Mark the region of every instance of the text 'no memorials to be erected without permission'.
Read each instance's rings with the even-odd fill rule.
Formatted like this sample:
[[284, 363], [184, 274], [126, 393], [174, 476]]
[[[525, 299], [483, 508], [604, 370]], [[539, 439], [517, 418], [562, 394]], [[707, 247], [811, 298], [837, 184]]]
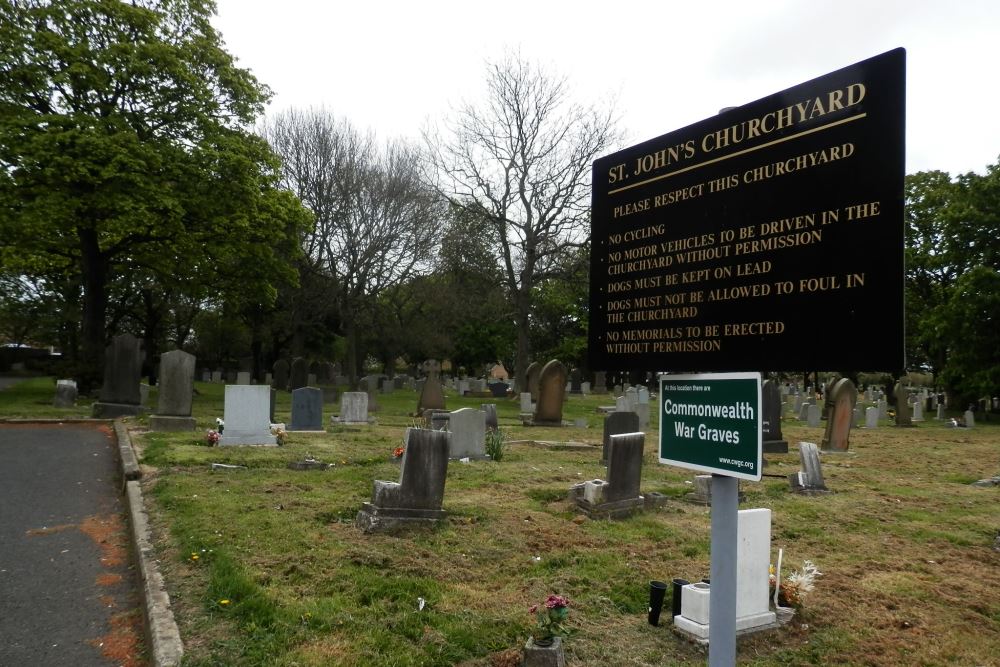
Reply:
[[903, 368], [903, 220], [905, 51], [897, 49], [597, 160], [594, 164], [591, 266], [590, 357], [593, 368], [701, 371], [842, 369], [893, 370]]

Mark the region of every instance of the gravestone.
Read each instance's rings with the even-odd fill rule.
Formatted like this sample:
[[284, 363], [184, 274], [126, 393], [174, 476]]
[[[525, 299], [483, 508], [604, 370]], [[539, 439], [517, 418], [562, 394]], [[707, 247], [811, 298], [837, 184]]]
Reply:
[[865, 429], [874, 429], [878, 427], [879, 415], [879, 408], [870, 405], [865, 412]]
[[485, 426], [488, 431], [497, 431], [499, 428], [498, 423], [497, 408], [496, 404], [482, 404], [481, 409], [485, 415]]
[[534, 407], [532, 400], [532, 396], [530, 392], [522, 392], [520, 395], [520, 412], [528, 414], [533, 412]]
[[853, 422], [855, 408], [858, 394], [855, 386], [849, 378], [840, 378], [829, 391], [829, 403], [831, 407], [824, 435], [821, 442], [822, 450], [830, 452], [847, 452], [849, 448], [849, 437]]
[[762, 449], [763, 453], [788, 453], [788, 443], [783, 438], [781, 427], [781, 417], [782, 407], [780, 390], [777, 383], [772, 380], [765, 380], [762, 386]]
[[449, 458], [456, 459], [468, 458], [473, 459], [487, 459], [485, 449], [486, 415], [482, 410], [471, 408], [463, 408], [450, 413], [448, 429], [451, 433]]
[[819, 427], [821, 420], [821, 409], [819, 405], [815, 404], [809, 404], [807, 410], [807, 425], [814, 428]]
[[74, 407], [78, 394], [78, 390], [76, 382], [71, 379], [61, 379], [57, 381], [55, 394], [53, 400], [53, 406], [61, 408]]
[[539, 376], [538, 393], [538, 400], [532, 420], [533, 425], [562, 426], [562, 409], [564, 397], [567, 371], [564, 365], [558, 360], [551, 360], [543, 368]]
[[277, 444], [275, 436], [270, 431], [270, 388], [262, 385], [227, 385], [225, 389], [224, 412], [225, 428], [219, 440], [219, 446], [240, 445], [258, 445], [273, 446]]
[[344, 392], [341, 397], [339, 417], [336, 421], [345, 424], [368, 424], [368, 394], [365, 392]]
[[634, 433], [639, 431], [639, 418], [637, 414], [633, 412], [616, 412], [611, 413], [605, 418], [603, 428], [603, 444], [601, 461], [602, 465], [606, 465], [608, 458], [611, 436], [627, 433]]
[[894, 422], [896, 426], [912, 426], [912, 419], [910, 407], [908, 400], [908, 392], [901, 382], [897, 382], [894, 388], [895, 408], [895, 418]]
[[540, 375], [542, 368], [541, 364], [538, 361], [529, 363], [525, 373], [526, 379], [526, 389], [531, 395], [532, 401], [537, 402], [538, 399]]
[[608, 481], [595, 479], [576, 486], [574, 495], [577, 508], [592, 518], [618, 518], [626, 516], [644, 507], [645, 502], [640, 493], [640, 488], [644, 441], [644, 434], [640, 432], [611, 435], [608, 453]]
[[274, 362], [272, 369], [273, 373], [273, 380], [272, 387], [279, 390], [286, 390], [288, 386], [290, 370], [289, 363], [286, 359], [280, 359]]
[[[772, 627], [776, 622], [776, 613], [770, 610], [769, 580], [771, 519], [771, 510], [767, 509], [738, 510], [737, 528], [736, 625], [737, 633]], [[683, 586], [681, 614], [673, 618], [676, 627], [701, 639], [709, 638], [710, 598], [710, 584], [698, 583]]]
[[245, 371], [241, 371], [237, 373], [236, 384], [243, 385], [247, 385], [251, 384], [251, 380], [250, 373]]
[[570, 387], [569, 391], [573, 394], [578, 394], [582, 393], [582, 372], [577, 368], [573, 368], [570, 372], [569, 376], [570, 380], [569, 381]]
[[150, 416], [149, 426], [152, 431], [190, 431], [195, 429], [195, 419], [191, 417], [194, 385], [194, 373], [196, 360], [194, 356], [182, 350], [173, 350], [162, 355], [160, 363], [159, 384], [157, 413]]
[[108, 418], [137, 415], [141, 412], [140, 378], [141, 374], [142, 352], [140, 341], [130, 334], [122, 334], [114, 338], [111, 345], [106, 348], [105, 355], [104, 377], [98, 400], [92, 407], [92, 416], [96, 418]]
[[607, 393], [606, 380], [606, 371], [596, 371], [594, 374], [594, 393], [602, 394]]
[[297, 357], [291, 362], [288, 389], [290, 391], [307, 386], [308, 374], [308, 363], [303, 357]]
[[801, 471], [789, 475], [790, 488], [795, 492], [809, 495], [828, 491], [822, 473], [819, 450], [815, 443], [799, 442], [799, 448]]
[[400, 479], [399, 483], [375, 480], [371, 502], [364, 503], [356, 518], [355, 525], [365, 533], [384, 531], [392, 531], [410, 526], [437, 522], [447, 516], [442, 507], [448, 463], [450, 432], [410, 428], [406, 431], [406, 444], [401, 463]]
[[439, 375], [441, 368], [440, 362], [436, 360], [430, 359], [422, 363], [421, 368], [426, 374], [426, 378], [418, 400], [417, 411], [417, 415], [422, 415], [424, 410], [445, 409], [445, 401], [444, 394]]
[[321, 432], [325, 431], [322, 414], [323, 396], [322, 390], [314, 387], [303, 387], [292, 391], [291, 426], [290, 431], [316, 431]]

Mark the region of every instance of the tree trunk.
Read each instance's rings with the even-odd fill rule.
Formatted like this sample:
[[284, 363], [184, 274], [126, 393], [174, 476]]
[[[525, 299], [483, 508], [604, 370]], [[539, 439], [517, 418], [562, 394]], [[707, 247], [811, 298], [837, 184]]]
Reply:
[[105, 345], [105, 321], [107, 305], [107, 277], [109, 269], [107, 259], [101, 252], [96, 230], [87, 228], [78, 228], [78, 236], [81, 252], [81, 272], [83, 287], [83, 300], [81, 338], [81, 349], [82, 355], [78, 372], [78, 379], [82, 393], [90, 392], [99, 385], [102, 377]]

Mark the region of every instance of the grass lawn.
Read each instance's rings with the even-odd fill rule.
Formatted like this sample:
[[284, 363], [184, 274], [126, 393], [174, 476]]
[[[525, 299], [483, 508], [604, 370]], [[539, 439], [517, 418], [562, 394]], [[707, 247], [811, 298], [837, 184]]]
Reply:
[[[159, 543], [161, 562], [186, 648], [185, 665], [423, 665], [510, 666], [533, 625], [526, 608], [555, 592], [571, 599], [567, 660], [574, 665], [703, 665], [705, 654], [670, 631], [646, 624], [649, 579], [699, 579], [709, 572], [710, 515], [707, 508], [682, 501], [694, 473], [656, 463], [656, 423], [648, 430], [642, 488], [670, 497], [661, 509], [620, 521], [592, 521], [576, 516], [565, 497], [570, 484], [606, 475], [599, 463], [602, 418], [594, 407], [614, 402], [608, 397], [570, 397], [563, 418], [587, 418], [588, 428], [524, 428], [517, 422], [517, 400], [498, 400], [501, 428], [514, 440], [588, 442], [594, 450], [554, 450], [527, 443], [510, 446], [501, 462], [450, 463], [444, 505], [450, 516], [442, 526], [399, 536], [364, 535], [351, 524], [360, 505], [370, 497], [373, 479], [397, 480], [400, 469], [389, 454], [401, 441], [418, 397], [408, 390], [380, 396], [376, 426], [328, 428], [325, 434], [292, 434], [282, 448], [209, 448], [203, 434], [223, 412], [223, 386], [197, 383], [197, 434], [145, 433], [143, 417], [131, 422], [145, 472], [144, 485]], [[992, 547], [1000, 529], [1000, 488], [971, 488], [971, 481], [1000, 474], [1000, 428], [984, 422], [971, 429], [947, 429], [930, 420], [908, 430], [889, 427], [852, 432], [850, 454], [822, 456], [829, 496], [805, 497], [790, 493], [787, 480], [765, 477], [761, 483], [740, 483], [747, 500], [740, 507], [772, 509], [772, 550], [785, 549], [784, 572], [810, 559], [823, 573], [801, 610], [786, 627], [739, 639], [740, 665], [1000, 665], [1000, 553]], [[38, 397], [51, 401], [52, 380], [44, 392], [30, 384], [0, 392], [0, 416], [54, 416]], [[782, 425], [792, 452], [769, 456], [765, 473], [785, 475], [798, 469], [797, 441], [819, 442], [823, 432], [791, 419]], [[291, 471], [285, 465], [309, 455], [336, 465], [328, 471]], [[449, 396], [449, 410], [497, 400]], [[290, 396], [280, 393], [277, 420], [289, 419]], [[246, 465], [246, 470], [211, 470], [212, 462]]]

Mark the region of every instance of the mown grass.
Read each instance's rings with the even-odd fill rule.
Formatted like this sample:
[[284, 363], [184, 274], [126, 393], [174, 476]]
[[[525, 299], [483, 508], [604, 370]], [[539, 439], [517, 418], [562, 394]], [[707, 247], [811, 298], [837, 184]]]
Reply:
[[[531, 628], [527, 607], [555, 591], [572, 599], [568, 660], [575, 665], [704, 665], [705, 653], [668, 631], [645, 623], [649, 579], [702, 578], [709, 572], [710, 515], [707, 507], [684, 502], [693, 473], [656, 463], [656, 426], [649, 429], [642, 488], [667, 494], [668, 504], [656, 511], [613, 523], [580, 519], [565, 498], [574, 482], [606, 475], [599, 462], [600, 421], [593, 409], [610, 397], [570, 397], [565, 417], [587, 416], [593, 428], [531, 429], [519, 425], [517, 401], [497, 401], [500, 421], [513, 440], [594, 443], [594, 450], [554, 450], [526, 443], [510, 446], [502, 462], [451, 463], [444, 496], [449, 519], [439, 526], [402, 535], [362, 535], [353, 525], [354, 514], [370, 495], [374, 479], [397, 479], [400, 467], [389, 456], [414, 418], [415, 392], [379, 396], [378, 424], [366, 427], [329, 427], [326, 434], [292, 434], [283, 448], [208, 448], [202, 437], [222, 410], [222, 387], [199, 384], [195, 410], [200, 432], [188, 434], [144, 433], [143, 419], [133, 420], [163, 567], [187, 649], [186, 665], [509, 665]], [[824, 573], [799, 614], [784, 628], [739, 639], [740, 665], [997, 665], [1000, 652], [1000, 554], [992, 548], [1000, 526], [1000, 488], [972, 488], [968, 482], [1000, 473], [1000, 428], [980, 422], [975, 429], [947, 429], [927, 421], [914, 428], [855, 431], [849, 454], [822, 456], [829, 495], [806, 498], [789, 493], [787, 482], [773, 477], [741, 485], [746, 507], [772, 508], [772, 549], [784, 548], [786, 572], [810, 558]], [[768, 457], [767, 474], [786, 475], [798, 469], [797, 441], [819, 442], [822, 432], [794, 420], [783, 423], [792, 452]], [[335, 465], [327, 471], [290, 471], [286, 463], [310, 455]], [[494, 401], [447, 396], [450, 409]], [[211, 462], [246, 465], [246, 470], [211, 470]], [[288, 395], [279, 395], [278, 419], [287, 419]]]

